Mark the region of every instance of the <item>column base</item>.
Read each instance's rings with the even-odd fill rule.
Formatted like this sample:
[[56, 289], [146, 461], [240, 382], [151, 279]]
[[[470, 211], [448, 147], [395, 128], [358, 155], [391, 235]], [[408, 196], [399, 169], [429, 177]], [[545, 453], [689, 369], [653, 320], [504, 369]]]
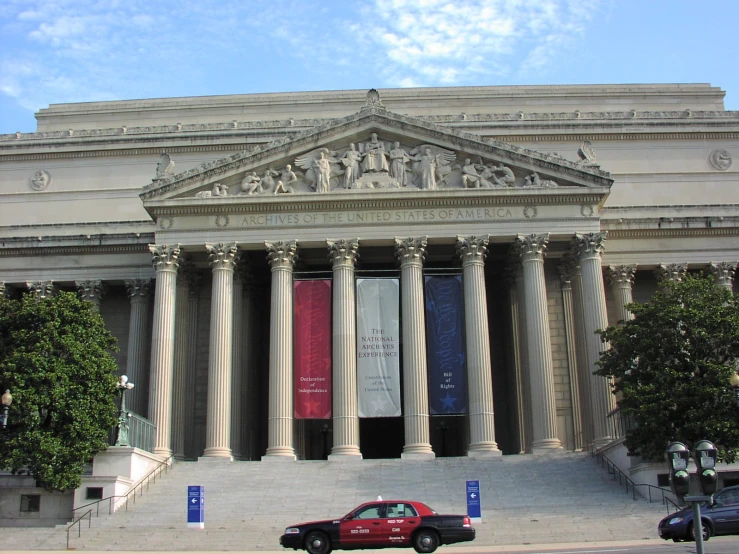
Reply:
[[415, 444], [413, 445], [406, 445], [401, 455], [401, 459], [424, 460], [433, 460], [436, 456], [432, 449], [430, 444]]
[[198, 462], [213, 463], [229, 463], [233, 462], [233, 456], [209, 456], [203, 455], [197, 459]]
[[201, 457], [211, 457], [228, 458], [229, 460], [233, 460], [233, 456], [232, 452], [230, 448], [216, 447], [211, 447], [205, 449]]
[[467, 454], [467, 458], [479, 458], [502, 457], [502, 452], [498, 448], [496, 443], [479, 443], [475, 445], [470, 445]]
[[297, 457], [294, 448], [291, 446], [276, 446], [272, 447], [268, 447], [262, 459], [266, 457], [272, 458], [275, 457], [283, 457], [290, 458], [294, 460], [298, 458]]
[[362, 460], [362, 455], [358, 446], [352, 445], [343, 445], [345, 446], [334, 447], [328, 457], [328, 461], [355, 460]]
[[161, 456], [165, 459], [169, 458], [173, 453], [172, 449], [166, 448], [159, 448], [155, 447], [152, 451], [152, 455], [153, 454], [160, 456]]
[[532, 444], [531, 451], [532, 454], [540, 454], [558, 452], [564, 452], [563, 448], [559, 439], [543, 439], [545, 440], [536, 441]]

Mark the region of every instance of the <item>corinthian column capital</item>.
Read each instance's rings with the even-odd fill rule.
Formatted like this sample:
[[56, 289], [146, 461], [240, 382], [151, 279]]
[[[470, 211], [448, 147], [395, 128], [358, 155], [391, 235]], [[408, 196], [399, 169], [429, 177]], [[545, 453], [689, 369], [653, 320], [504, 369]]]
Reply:
[[542, 260], [549, 241], [549, 233], [544, 234], [518, 235], [516, 239], [516, 244], [515, 251], [520, 256], [522, 261], [528, 261], [533, 259]]
[[26, 283], [30, 293], [37, 299], [47, 298], [53, 296], [54, 292], [54, 286], [53, 281], [36, 281], [32, 282], [28, 282]]
[[636, 263], [633, 265], [627, 265], [609, 266], [606, 273], [609, 284], [613, 286], [626, 286], [631, 287], [633, 284], [637, 267]]
[[427, 237], [401, 239], [396, 237], [395, 240], [395, 253], [400, 262], [401, 268], [408, 265], [414, 265], [422, 268], [426, 253]]
[[205, 246], [208, 253], [209, 262], [214, 270], [223, 269], [233, 269], [240, 257], [239, 249], [236, 242], [228, 244], [218, 243], [219, 244], [206, 243]]
[[733, 288], [733, 282], [735, 273], [737, 266], [737, 262], [712, 262], [709, 266], [709, 271], [715, 280], [716, 284], [731, 289]]
[[473, 236], [465, 237], [458, 235], [456, 239], [456, 250], [462, 261], [463, 267], [472, 263], [483, 264], [484, 260], [487, 255], [487, 248], [489, 241], [489, 235], [481, 236]]
[[297, 241], [279, 241], [274, 243], [269, 242], [265, 242], [265, 246], [267, 250], [267, 260], [272, 270], [285, 269], [292, 269], [297, 257]]
[[660, 264], [658, 268], [655, 270], [655, 274], [660, 281], [665, 281], [682, 282], [687, 272], [688, 267], [688, 263], [674, 263], [672, 264]]
[[74, 281], [78, 290], [78, 294], [81, 299], [92, 302], [95, 304], [99, 304], [105, 293], [105, 289], [102, 280], [98, 279], [94, 280], [86, 280]]
[[124, 281], [127, 291], [128, 296], [132, 301], [136, 299], [149, 299], [152, 289], [152, 279], [128, 279]]
[[177, 272], [179, 265], [181, 249], [179, 244], [173, 245], [156, 245], [150, 244], [149, 249], [152, 254], [152, 262], [156, 271], [170, 271]]
[[558, 270], [563, 287], [571, 288], [572, 279], [576, 276], [577, 272], [578, 263], [574, 256], [571, 253], [564, 256], [563, 257], [558, 267]]
[[575, 233], [573, 249], [576, 255], [582, 260], [588, 258], [600, 258], [605, 248], [606, 232], [599, 233], [590, 233], [583, 235]]
[[343, 266], [348, 267], [353, 267], [359, 257], [359, 243], [358, 239], [354, 239], [348, 240], [342, 239], [337, 241], [327, 240], [327, 245], [329, 254], [329, 258], [332, 262], [332, 266], [335, 268]]

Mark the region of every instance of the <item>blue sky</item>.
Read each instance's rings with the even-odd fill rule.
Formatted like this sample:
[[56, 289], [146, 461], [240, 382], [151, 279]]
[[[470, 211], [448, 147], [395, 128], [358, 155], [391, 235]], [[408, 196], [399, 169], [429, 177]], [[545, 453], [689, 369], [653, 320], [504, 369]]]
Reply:
[[35, 131], [34, 111], [53, 103], [243, 93], [429, 86], [637, 83], [708, 83], [726, 90], [726, 109], [739, 109], [739, 72], [737, 68], [739, 0], [360, 0], [243, 0], [235, 3], [229, 0], [0, 0], [0, 133]]

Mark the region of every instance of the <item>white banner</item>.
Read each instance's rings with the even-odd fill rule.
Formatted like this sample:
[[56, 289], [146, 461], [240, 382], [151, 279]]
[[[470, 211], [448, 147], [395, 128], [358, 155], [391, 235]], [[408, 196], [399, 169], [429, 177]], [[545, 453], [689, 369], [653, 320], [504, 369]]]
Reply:
[[401, 416], [400, 379], [399, 279], [357, 279], [357, 366], [359, 417], [394, 417]]

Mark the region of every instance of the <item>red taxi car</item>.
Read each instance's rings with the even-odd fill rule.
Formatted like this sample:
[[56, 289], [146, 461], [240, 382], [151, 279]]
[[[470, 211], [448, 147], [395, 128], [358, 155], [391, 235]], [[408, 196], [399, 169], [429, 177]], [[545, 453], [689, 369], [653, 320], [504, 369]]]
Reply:
[[332, 549], [351, 549], [397, 547], [413, 547], [417, 552], [427, 554], [434, 552], [439, 545], [470, 541], [475, 539], [475, 530], [471, 525], [469, 516], [463, 515], [440, 515], [425, 504], [415, 501], [395, 500], [389, 501], [379, 500], [361, 505], [340, 519], [303, 523], [288, 527], [280, 539], [280, 543], [284, 548], [303, 549], [310, 554], [329, 554]]

